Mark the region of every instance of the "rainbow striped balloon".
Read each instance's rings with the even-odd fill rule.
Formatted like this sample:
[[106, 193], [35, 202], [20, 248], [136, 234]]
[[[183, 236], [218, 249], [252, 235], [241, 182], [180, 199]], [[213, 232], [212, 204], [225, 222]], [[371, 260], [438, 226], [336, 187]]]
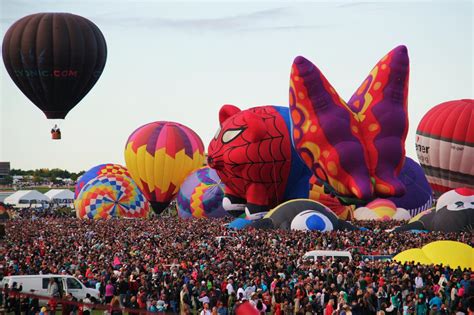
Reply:
[[125, 161], [130, 174], [146, 197], [156, 213], [161, 213], [176, 195], [184, 179], [193, 171], [203, 166], [204, 160], [204, 147], [202, 141], [194, 131], [179, 123], [163, 121], [149, 123], [140, 127], [131, 134], [126, 144], [125, 151]]
[[224, 186], [217, 174], [216, 171], [206, 166], [197, 170], [187, 177], [181, 186], [177, 198], [178, 214], [180, 218], [188, 218], [223, 217], [227, 215], [227, 213], [223, 207], [222, 202], [224, 195]]
[[80, 192], [85, 185], [91, 180], [99, 176], [118, 174], [127, 176], [131, 177], [130, 176], [127, 170], [124, 166], [117, 164], [108, 163], [106, 164], [101, 164], [91, 168], [80, 177], [75, 187], [75, 199], [77, 198]]
[[78, 218], [88, 218], [93, 219], [117, 217], [126, 218], [147, 218], [150, 213], [150, 207], [148, 202], [135, 183], [130, 177], [118, 174], [104, 176], [99, 176], [91, 180], [84, 186], [75, 202], [76, 213]]
[[354, 214], [355, 220], [375, 220], [379, 221], [394, 220], [408, 220], [411, 218], [410, 213], [406, 210], [402, 208], [397, 208], [394, 202], [387, 199], [383, 199], [379, 198], [371, 202], [364, 207], [361, 207], [355, 210]]

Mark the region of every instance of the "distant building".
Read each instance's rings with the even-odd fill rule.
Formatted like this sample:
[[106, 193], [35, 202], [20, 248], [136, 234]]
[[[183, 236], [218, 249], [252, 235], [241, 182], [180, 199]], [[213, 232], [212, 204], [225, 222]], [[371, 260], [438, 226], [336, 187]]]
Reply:
[[0, 179], [2, 179], [9, 175], [10, 171], [10, 162], [0, 162]]

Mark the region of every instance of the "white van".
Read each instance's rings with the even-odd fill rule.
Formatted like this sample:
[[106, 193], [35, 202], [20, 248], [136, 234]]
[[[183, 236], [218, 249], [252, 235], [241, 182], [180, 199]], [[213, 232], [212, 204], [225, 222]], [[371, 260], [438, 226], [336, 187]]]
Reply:
[[98, 300], [100, 295], [99, 291], [95, 289], [85, 287], [83, 283], [73, 276], [65, 275], [46, 274], [44, 275], [23, 275], [7, 276], [2, 279], [2, 289], [6, 283], [11, 288], [16, 281], [18, 287], [22, 286], [22, 292], [27, 293], [31, 293], [31, 290], [35, 290], [34, 294], [45, 296], [50, 296], [48, 293], [48, 285], [51, 278], [55, 280], [58, 285], [60, 292], [62, 292], [63, 297], [69, 293], [79, 300], [85, 298], [87, 293]]
[[319, 261], [326, 260], [330, 258], [334, 260], [345, 261], [352, 261], [352, 256], [350, 252], [346, 251], [340, 251], [320, 250], [314, 250], [306, 253], [302, 256], [303, 261]]

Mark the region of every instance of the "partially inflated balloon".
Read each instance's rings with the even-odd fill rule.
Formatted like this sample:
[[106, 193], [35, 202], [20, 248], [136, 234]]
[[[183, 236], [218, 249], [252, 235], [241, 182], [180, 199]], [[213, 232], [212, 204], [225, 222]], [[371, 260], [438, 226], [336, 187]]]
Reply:
[[409, 211], [411, 216], [414, 216], [423, 211], [430, 208], [433, 204], [432, 190], [429, 184], [421, 166], [410, 158], [406, 157], [404, 165], [400, 173], [399, 178], [404, 184], [406, 188], [406, 191], [404, 195], [399, 197], [392, 197], [388, 199], [393, 201], [398, 208], [403, 208]]
[[133, 180], [129, 177], [124, 175], [114, 174], [115, 175], [101, 176], [97, 177], [88, 182], [82, 189], [78, 197], [75, 201], [76, 214], [80, 218], [88, 218], [93, 219], [117, 217], [126, 218], [145, 218], [149, 216], [150, 212], [149, 204]]
[[310, 184], [309, 199], [314, 200], [326, 206], [330, 209], [341, 219], [345, 220], [349, 220], [353, 218], [353, 211], [355, 210], [355, 206], [351, 205], [344, 205], [336, 198], [332, 196], [324, 191], [324, 186], [318, 184], [317, 179], [313, 176], [310, 180]]
[[225, 185], [224, 208], [236, 217], [245, 214], [247, 219], [255, 219], [263, 217], [270, 209], [285, 201], [297, 198], [304, 198], [308, 197], [310, 171], [303, 163], [291, 143], [291, 124], [288, 108], [279, 106], [262, 106], [241, 110], [237, 107], [232, 105], [223, 105], [219, 113], [220, 128], [210, 143], [208, 149], [208, 158], [209, 166], [215, 169]]
[[306, 164], [320, 180], [338, 196], [354, 198], [356, 202], [365, 203], [377, 197], [401, 196], [405, 191], [405, 187], [397, 177], [403, 165], [405, 157], [405, 141], [408, 129], [407, 103], [409, 64], [406, 46], [398, 46], [379, 61], [369, 75], [347, 103], [342, 99], [317, 67], [303, 57], [296, 57], [292, 67], [290, 85], [290, 107], [293, 124], [293, 137], [296, 149]]
[[457, 188], [443, 194], [438, 200], [436, 205], [436, 209], [426, 210], [415, 217], [407, 224], [396, 229], [394, 231], [421, 230], [449, 232], [474, 231], [474, 189], [468, 188]]
[[222, 202], [224, 195], [224, 186], [217, 174], [216, 171], [206, 166], [197, 170], [188, 176], [182, 184], [177, 197], [178, 216], [182, 218], [199, 218], [212, 217], [217, 218], [226, 216], [227, 212], [223, 207]]
[[24, 17], [13, 24], [8, 30], [3, 40], [2, 53], [5, 66], [11, 78], [23, 93], [45, 114], [48, 119], [64, 119], [70, 110], [88, 93], [98, 80], [105, 66], [107, 51], [105, 39], [98, 27], [87, 19], [77, 15], [66, 13], [39, 13]]
[[104, 176], [117, 174], [131, 177], [126, 168], [118, 164], [113, 164], [109, 163], [107, 164], [101, 164], [91, 168], [80, 177], [77, 182], [75, 188], [75, 194], [74, 198], [77, 198], [79, 194], [82, 189], [90, 180], [94, 179], [99, 176]]
[[360, 207], [354, 211], [354, 216], [356, 220], [374, 220], [378, 221], [395, 220], [401, 221], [402, 220], [409, 220], [411, 217], [409, 212], [405, 209], [401, 208], [397, 208], [395, 204], [391, 201], [386, 199], [376, 199], [368, 204], [364, 207]]
[[194, 131], [184, 125], [173, 122], [159, 121], [144, 125], [133, 132], [128, 139], [125, 149], [125, 159], [127, 167], [132, 177], [150, 202], [155, 212], [160, 213], [165, 209], [176, 195], [183, 181], [189, 174], [203, 165], [204, 159], [204, 149], [202, 141]]
[[250, 224], [250, 226], [257, 228], [269, 229], [298, 230], [328, 231], [345, 229], [350, 230], [355, 230], [356, 228], [350, 223], [340, 219], [328, 208], [319, 202], [307, 199], [295, 199], [286, 202], [272, 209], [265, 217]]
[[417, 129], [416, 143], [416, 147], [418, 158], [436, 195], [439, 196], [443, 193], [452, 189], [460, 187], [467, 187], [474, 188], [474, 100], [470, 99], [463, 99], [461, 100], [451, 101], [440, 104], [428, 111], [420, 122]]

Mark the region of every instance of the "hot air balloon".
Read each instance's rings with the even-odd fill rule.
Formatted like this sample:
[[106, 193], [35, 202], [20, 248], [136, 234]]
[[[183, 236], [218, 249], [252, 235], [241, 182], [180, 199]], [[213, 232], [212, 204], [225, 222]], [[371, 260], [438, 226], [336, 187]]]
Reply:
[[395, 231], [422, 230], [449, 232], [474, 231], [474, 189], [462, 187], [444, 193], [438, 200], [436, 205], [436, 209], [430, 209], [422, 212], [410, 220], [408, 224], [402, 226], [395, 229]]
[[[38, 13], [21, 18], [10, 27], [4, 36], [2, 50], [4, 64], [11, 78], [23, 93], [45, 114], [48, 119], [64, 119], [70, 110], [79, 103], [95, 84], [103, 71], [106, 61], [107, 50], [104, 36], [96, 25], [87, 19], [80, 16], [68, 13]], [[53, 139], [60, 139], [60, 130], [55, 126], [51, 131]]]
[[315, 201], [307, 199], [294, 199], [277, 206], [262, 218], [251, 223], [250, 226], [257, 228], [269, 229], [298, 230], [330, 231], [335, 230], [355, 230], [356, 228], [350, 223], [340, 219], [327, 207]]
[[77, 182], [75, 188], [75, 198], [77, 198], [80, 192], [85, 185], [91, 180], [99, 176], [104, 176], [117, 174], [131, 177], [126, 168], [118, 164], [113, 164], [109, 163], [107, 164], [101, 164], [91, 168], [80, 177]]
[[302, 56], [295, 58], [291, 71], [289, 99], [293, 130], [292, 134], [296, 150], [306, 164], [330, 192], [349, 204], [355, 203], [364, 204], [378, 197], [402, 196], [405, 191], [404, 185], [397, 177], [401, 170], [405, 157], [405, 141], [408, 129], [407, 97], [408, 92], [409, 61], [406, 46], [400, 46], [395, 48], [380, 60], [347, 103], [342, 99], [317, 67]]
[[291, 143], [291, 127], [288, 108], [279, 106], [260, 106], [242, 110], [233, 105], [225, 105], [220, 109], [219, 116], [220, 128], [210, 143], [208, 149], [208, 160], [209, 166], [215, 169], [225, 185], [224, 208], [235, 217], [245, 214], [247, 219], [257, 219], [263, 217], [269, 210], [282, 202], [296, 198], [308, 198], [310, 170], [306, 167], [297, 154]]
[[381, 198], [373, 201], [368, 204], [364, 207], [360, 207], [354, 211], [354, 216], [356, 220], [373, 220], [378, 221], [397, 220], [399, 221], [404, 220], [408, 220], [411, 218], [410, 214], [407, 210], [402, 208], [398, 208], [393, 201], [386, 199], [381, 199]]
[[347, 220], [351, 220], [353, 217], [353, 212], [355, 209], [355, 205], [344, 205], [335, 197], [328, 194], [324, 191], [324, 186], [318, 184], [316, 177], [312, 176], [310, 180], [310, 184], [309, 199], [314, 200], [324, 205], [333, 211], [340, 219]]
[[443, 193], [452, 189], [460, 187], [467, 187], [474, 188], [474, 99], [463, 99], [443, 103], [436, 106], [427, 112], [420, 122], [417, 129], [416, 144], [416, 149], [419, 160], [427, 176], [427, 178], [436, 195], [439, 196]]
[[456, 241], [444, 240], [431, 242], [425, 245], [421, 248], [414, 248], [403, 251], [397, 254], [393, 259], [393, 260], [403, 264], [412, 262], [427, 265], [439, 265], [448, 266], [452, 268], [472, 269], [474, 266], [474, 250], [470, 245]]
[[149, 123], [140, 127], [131, 134], [127, 141], [125, 149], [125, 159], [127, 168], [133, 178], [147, 198], [156, 213], [161, 213], [176, 195], [184, 179], [193, 171], [203, 166], [204, 158], [204, 149], [202, 141], [194, 131], [179, 123], [163, 121]]
[[395, 203], [398, 208], [402, 208], [408, 210], [411, 216], [414, 216], [421, 212], [430, 208], [433, 204], [432, 190], [428, 182], [421, 166], [409, 157], [406, 157], [404, 165], [400, 173], [399, 178], [406, 187], [406, 191], [404, 195], [399, 197], [392, 197], [388, 199]]
[[139, 189], [134, 181], [129, 177], [124, 175], [115, 174], [111, 175], [102, 175], [95, 178], [88, 182], [82, 189], [75, 201], [76, 217], [83, 218], [97, 219], [101, 218], [105, 219], [114, 217], [127, 218], [147, 218], [150, 213], [149, 203]]
[[217, 174], [216, 171], [207, 166], [199, 169], [189, 175], [185, 180], [181, 186], [177, 198], [178, 217], [183, 218], [201, 218], [212, 217], [217, 218], [226, 216], [227, 212], [223, 207], [222, 202], [224, 195], [224, 186]]

